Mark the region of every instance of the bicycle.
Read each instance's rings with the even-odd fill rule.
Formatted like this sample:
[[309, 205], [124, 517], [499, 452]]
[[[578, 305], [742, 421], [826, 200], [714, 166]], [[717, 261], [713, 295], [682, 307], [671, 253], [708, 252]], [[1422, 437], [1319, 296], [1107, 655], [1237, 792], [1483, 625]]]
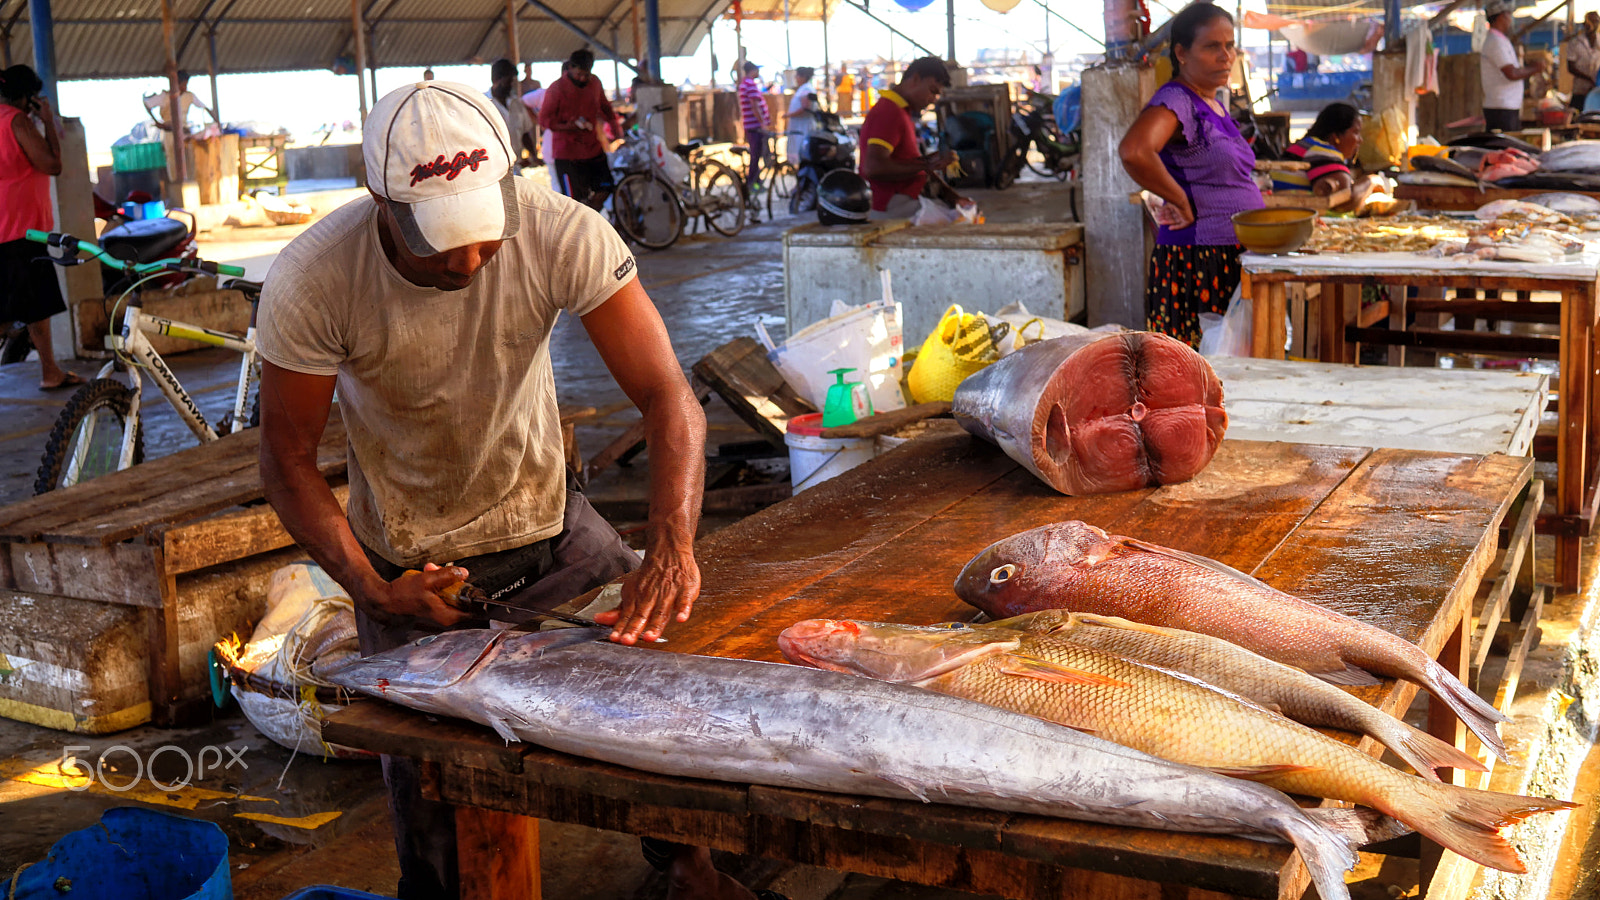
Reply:
[[[131, 284], [119, 295], [110, 313], [116, 323], [118, 308], [123, 306], [120, 331], [107, 336], [106, 344], [114, 358], [70, 398], [50, 434], [35, 483], [36, 495], [136, 465], [143, 460], [143, 436], [140, 421], [143, 379], [139, 370], [149, 370], [159, 390], [202, 444], [259, 422], [259, 396], [245, 420], [246, 403], [259, 376], [255, 343], [254, 310], [245, 338], [143, 313], [136, 293], [143, 284], [177, 273], [235, 276], [220, 287], [240, 290], [254, 306], [259, 299], [261, 284], [243, 279], [244, 269], [191, 257], [161, 259], [145, 263], [117, 259], [98, 246], [63, 233], [28, 230], [26, 238], [46, 245], [52, 262], [64, 266], [82, 264], [92, 259], [123, 274]], [[233, 408], [213, 428], [167, 364], [144, 335], [161, 334], [229, 349], [242, 355]], [[117, 370], [127, 373], [128, 385], [111, 377]]]
[[[764, 205], [767, 221], [773, 220], [776, 211], [782, 213], [794, 191], [798, 177], [796, 166], [778, 154], [779, 135], [769, 133], [766, 137], [767, 151], [763, 167], [763, 182], [745, 192], [745, 202], [753, 223], [758, 212]], [[748, 146], [734, 145], [729, 149], [741, 163], [732, 167], [742, 185], [747, 183], [751, 163]]]
[[653, 114], [670, 110], [671, 106], [659, 105], [646, 113], [643, 125], [624, 136], [625, 147], [615, 155], [614, 171], [620, 174], [611, 200], [613, 224], [624, 237], [641, 246], [654, 250], [665, 249], [675, 243], [682, 234], [686, 214], [677, 187], [660, 172], [653, 159], [653, 141], [660, 141], [649, 132], [648, 126]]
[[683, 189], [682, 201], [687, 215], [700, 217], [707, 227], [726, 237], [734, 237], [742, 230], [746, 222], [747, 202], [743, 179], [729, 165], [704, 155], [705, 141], [694, 139], [673, 149], [690, 163], [690, 173], [687, 187]]

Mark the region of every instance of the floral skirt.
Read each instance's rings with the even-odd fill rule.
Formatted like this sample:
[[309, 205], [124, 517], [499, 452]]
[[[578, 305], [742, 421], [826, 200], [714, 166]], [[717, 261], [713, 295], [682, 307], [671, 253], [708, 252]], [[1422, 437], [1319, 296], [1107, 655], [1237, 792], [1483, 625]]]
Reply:
[[1206, 312], [1223, 314], [1241, 280], [1240, 256], [1244, 249], [1239, 245], [1156, 245], [1148, 269], [1146, 300], [1148, 330], [1164, 333], [1198, 347], [1200, 337], [1199, 314]]

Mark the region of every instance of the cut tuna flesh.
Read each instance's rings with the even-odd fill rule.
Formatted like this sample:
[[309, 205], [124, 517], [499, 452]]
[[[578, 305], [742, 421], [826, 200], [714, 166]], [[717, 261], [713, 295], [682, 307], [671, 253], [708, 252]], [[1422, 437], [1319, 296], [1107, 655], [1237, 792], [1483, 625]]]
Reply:
[[990, 441], [1055, 489], [1070, 495], [1114, 492], [1188, 480], [1211, 460], [1228, 426], [1221, 382], [1207, 362], [1184, 342], [1153, 332], [1077, 335], [1034, 343], [965, 379], [954, 394], [953, 414], [968, 432]]

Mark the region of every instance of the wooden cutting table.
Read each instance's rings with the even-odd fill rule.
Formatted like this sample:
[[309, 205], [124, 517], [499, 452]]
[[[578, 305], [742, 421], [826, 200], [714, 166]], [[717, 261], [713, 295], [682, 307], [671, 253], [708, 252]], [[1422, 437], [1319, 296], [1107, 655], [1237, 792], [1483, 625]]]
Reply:
[[[705, 585], [690, 622], [671, 626], [667, 645], [639, 652], [678, 652], [781, 661], [774, 637], [790, 624], [813, 616], [924, 623], [974, 618], [950, 587], [966, 561], [995, 539], [1049, 522], [1079, 518], [1110, 530], [1216, 558], [1303, 597], [1381, 626], [1417, 643], [1468, 679], [1473, 598], [1496, 560], [1502, 520], [1518, 521], [1496, 590], [1530, 561], [1532, 511], [1512, 507], [1537, 487], [1528, 458], [1227, 440], [1209, 467], [1189, 483], [1111, 495], [1065, 498], [988, 445], [957, 432], [925, 436], [704, 539], [696, 546]], [[537, 876], [511, 886], [506, 863], [538, 817], [939, 886], [1033, 900], [1068, 897], [1173, 898], [1223, 895], [1297, 899], [1307, 886], [1303, 868], [1288, 847], [1242, 839], [1130, 829], [968, 808], [660, 776], [522, 745], [508, 746], [485, 727], [436, 719], [372, 700], [334, 714], [322, 732], [330, 742], [423, 759], [427, 792], [458, 805], [462, 834], [509, 836], [463, 843], [461, 866], [470, 896], [537, 897]], [[1403, 682], [1360, 689], [1360, 697], [1398, 715], [1409, 706], [1416, 688]], [[1463, 746], [1464, 729], [1449, 715], [1432, 719], [1431, 731]], [[1381, 751], [1365, 738], [1361, 750]]]
[[[1247, 253], [1241, 257], [1246, 289], [1254, 296], [1253, 357], [1283, 359], [1286, 284], [1322, 284], [1321, 300], [1307, 311], [1306, 327], [1319, 329], [1318, 355], [1322, 362], [1357, 363], [1359, 343], [1370, 342], [1431, 351], [1558, 357], [1557, 483], [1553, 514], [1544, 527], [1557, 538], [1556, 571], [1562, 588], [1577, 589], [1582, 538], [1592, 529], [1598, 503], [1600, 423], [1595, 396], [1597, 293], [1600, 261], [1593, 253], [1564, 264], [1537, 264], [1494, 261], [1462, 262], [1455, 258], [1427, 258], [1411, 254], [1292, 255], [1269, 256]], [[1391, 287], [1388, 328], [1368, 327], [1360, 301], [1360, 288], [1366, 284]], [[1506, 334], [1472, 330], [1477, 319], [1558, 324], [1559, 335]], [[1553, 294], [1559, 301], [1459, 298], [1459, 292], [1498, 291], [1503, 298], [1519, 292]], [[1455, 329], [1408, 326], [1408, 312], [1455, 318]], [[1424, 296], [1407, 299], [1407, 287], [1416, 287]]]
[[1559, 193], [1573, 193], [1600, 199], [1600, 192], [1567, 190], [1554, 188], [1503, 188], [1490, 186], [1481, 191], [1477, 187], [1462, 185], [1425, 185], [1397, 184], [1393, 196], [1398, 200], [1414, 200], [1419, 208], [1429, 210], [1462, 211], [1475, 210], [1487, 203], [1497, 200], [1519, 200], [1540, 194]]

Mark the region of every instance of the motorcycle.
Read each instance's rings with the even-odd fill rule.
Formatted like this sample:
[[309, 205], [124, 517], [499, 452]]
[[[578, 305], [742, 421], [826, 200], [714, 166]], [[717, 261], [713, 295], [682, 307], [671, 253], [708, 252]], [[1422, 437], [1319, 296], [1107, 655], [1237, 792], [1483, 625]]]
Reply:
[[816, 208], [820, 182], [824, 176], [837, 169], [856, 169], [855, 154], [856, 142], [842, 124], [838, 116], [824, 110], [817, 110], [812, 113], [815, 123], [813, 130], [806, 137], [796, 177], [795, 187], [790, 197], [790, 213], [795, 214], [812, 211]]
[[[1002, 170], [1000, 180], [1005, 185], [1012, 183], [1025, 167], [1042, 177], [1065, 181], [1073, 177], [1081, 161], [1079, 132], [1064, 136], [1057, 127], [1052, 109], [1053, 96], [1030, 91], [1026, 100], [1018, 102], [1013, 108], [1010, 131], [1011, 154]], [[1029, 151], [1035, 149], [1043, 161], [1036, 163]]]

